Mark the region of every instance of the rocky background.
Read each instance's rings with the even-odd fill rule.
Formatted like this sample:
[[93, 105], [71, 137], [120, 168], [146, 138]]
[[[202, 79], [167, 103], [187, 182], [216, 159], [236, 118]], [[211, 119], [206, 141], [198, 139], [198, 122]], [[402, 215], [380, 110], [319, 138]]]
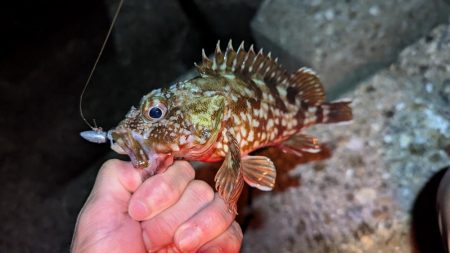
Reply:
[[[184, 0], [148, 1], [126, 0], [105, 53], [85, 97], [85, 115], [106, 129], [114, 126], [132, 105], [137, 103], [143, 94], [154, 88], [168, 85], [190, 71], [195, 61], [199, 61], [201, 47], [211, 52], [219, 38], [224, 46], [231, 37], [236, 47], [242, 39], [272, 52], [289, 71], [305, 65], [315, 69], [321, 76], [331, 99], [345, 97], [353, 99], [354, 119], [352, 124], [316, 127], [307, 131], [318, 136], [330, 153], [330, 158], [301, 164], [309, 159], [286, 158], [278, 153], [271, 153], [281, 172], [291, 170], [280, 176], [278, 191], [247, 196], [239, 218], [246, 229], [242, 252], [443, 252], [438, 234], [434, 205], [436, 188], [443, 173], [450, 163], [450, 3], [445, 0], [346, 1], [302, 0], [230, 0]], [[0, 42], [0, 130], [1, 171], [0, 182], [0, 252], [67, 252], [77, 214], [89, 192], [100, 164], [106, 159], [113, 156], [106, 145], [94, 145], [79, 139], [78, 132], [87, 129], [78, 113], [79, 94], [96, 57], [118, 1], [47, 1], [11, 1], [0, 8], [2, 38]]]

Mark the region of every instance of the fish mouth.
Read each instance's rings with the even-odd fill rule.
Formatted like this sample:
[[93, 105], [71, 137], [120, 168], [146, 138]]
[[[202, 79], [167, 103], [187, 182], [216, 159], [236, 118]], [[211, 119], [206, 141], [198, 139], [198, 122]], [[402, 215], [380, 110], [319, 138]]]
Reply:
[[155, 152], [153, 148], [147, 143], [143, 136], [133, 130], [120, 128], [122, 129], [109, 130], [108, 137], [111, 141], [111, 148], [115, 151], [120, 154], [125, 154], [129, 156], [132, 164], [134, 168], [146, 170], [144, 171], [151, 176], [157, 173], [157, 172], [166, 168], [173, 163], [173, 159], [170, 153], [163, 154]]

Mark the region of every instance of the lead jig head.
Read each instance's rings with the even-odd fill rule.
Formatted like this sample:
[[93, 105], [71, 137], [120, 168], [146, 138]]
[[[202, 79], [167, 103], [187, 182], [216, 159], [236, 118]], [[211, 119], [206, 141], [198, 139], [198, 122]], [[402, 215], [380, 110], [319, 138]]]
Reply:
[[107, 139], [111, 140], [110, 131], [106, 132], [101, 129], [93, 129], [95, 130], [91, 130], [80, 132], [80, 136], [84, 139], [90, 142], [97, 143], [105, 143], [109, 140]]

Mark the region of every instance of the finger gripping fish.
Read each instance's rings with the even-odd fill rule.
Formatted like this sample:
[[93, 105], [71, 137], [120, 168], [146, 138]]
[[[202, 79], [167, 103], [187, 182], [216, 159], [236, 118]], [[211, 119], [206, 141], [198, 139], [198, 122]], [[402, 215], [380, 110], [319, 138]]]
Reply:
[[[151, 175], [162, 171], [173, 162], [174, 158], [210, 162], [224, 160], [215, 177], [216, 189], [228, 205], [231, 211], [236, 213], [236, 205], [245, 182], [251, 186], [266, 191], [270, 190], [274, 187], [276, 172], [273, 162], [265, 156], [250, 156], [249, 153], [262, 147], [277, 146], [285, 151], [300, 155], [304, 152], [318, 152], [320, 149], [317, 138], [300, 133], [302, 129], [315, 124], [347, 121], [353, 119], [349, 101], [326, 103], [324, 89], [317, 75], [309, 68], [301, 68], [293, 74], [288, 74], [270, 55], [260, 50], [257, 54], [251, 45], [247, 52], [242, 42], [236, 52], [230, 41], [225, 52], [221, 51], [219, 42], [216, 47], [213, 59], [209, 59], [203, 50], [201, 64], [196, 64], [200, 76], [178, 83], [166, 88], [154, 90], [142, 98], [139, 108], [132, 108], [118, 126], [107, 133], [99, 129], [83, 132], [82, 137], [93, 142], [106, 142], [109, 138], [113, 150], [119, 153], [128, 154], [134, 167], [143, 169]], [[289, 139], [294, 141], [295, 146], [284, 143]]]

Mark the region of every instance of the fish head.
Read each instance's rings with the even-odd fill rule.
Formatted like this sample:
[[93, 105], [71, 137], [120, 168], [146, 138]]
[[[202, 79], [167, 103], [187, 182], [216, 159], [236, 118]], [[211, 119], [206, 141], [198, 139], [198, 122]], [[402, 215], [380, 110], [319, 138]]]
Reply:
[[127, 154], [130, 158], [134, 167], [139, 168], [145, 168], [153, 175], [164, 163], [168, 167], [174, 158], [184, 158], [190, 160], [197, 160], [206, 155], [216, 141], [221, 130], [222, 120], [224, 116], [224, 97], [220, 95], [211, 95], [206, 96], [186, 91], [179, 91], [167, 90], [163, 91], [159, 89], [151, 92], [142, 98], [139, 108], [132, 107], [125, 117], [116, 128], [109, 131], [109, 138], [112, 144], [111, 148], [120, 154]]

